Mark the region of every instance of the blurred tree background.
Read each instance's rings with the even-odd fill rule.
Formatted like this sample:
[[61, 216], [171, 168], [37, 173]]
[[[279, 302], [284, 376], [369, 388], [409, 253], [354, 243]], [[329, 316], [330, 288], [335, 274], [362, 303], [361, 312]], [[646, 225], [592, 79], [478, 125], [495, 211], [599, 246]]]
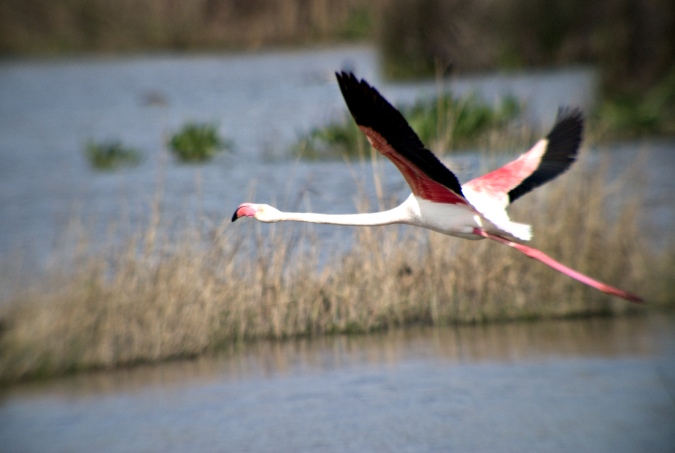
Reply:
[[637, 132], [675, 132], [675, 2], [668, 0], [475, 0], [347, 0], [338, 2], [320, 0], [0, 0], [0, 53], [6, 56], [65, 54], [88, 52], [120, 53], [134, 51], [251, 50], [271, 47], [364, 42], [377, 44], [382, 57], [385, 76], [392, 78], [414, 78], [449, 72], [465, 74], [474, 71], [503, 70], [582, 64], [596, 65], [600, 71], [607, 116], [633, 115], [632, 122], [638, 124]]

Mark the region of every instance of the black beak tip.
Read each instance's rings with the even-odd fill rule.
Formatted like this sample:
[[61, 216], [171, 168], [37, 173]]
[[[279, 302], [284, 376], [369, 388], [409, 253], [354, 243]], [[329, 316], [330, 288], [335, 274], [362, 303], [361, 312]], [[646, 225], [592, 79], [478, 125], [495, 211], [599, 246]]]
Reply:
[[237, 214], [237, 211], [235, 211], [231, 219], [231, 222], [234, 222], [239, 218]]

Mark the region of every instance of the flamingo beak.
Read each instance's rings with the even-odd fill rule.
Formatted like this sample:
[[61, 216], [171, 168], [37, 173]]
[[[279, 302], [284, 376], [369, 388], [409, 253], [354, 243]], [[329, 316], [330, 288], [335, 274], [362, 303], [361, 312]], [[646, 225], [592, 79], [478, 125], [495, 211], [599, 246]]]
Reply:
[[237, 208], [232, 217], [232, 222], [236, 221], [238, 218], [243, 217], [252, 217], [254, 216], [256, 211], [255, 210], [251, 205], [247, 204], [242, 204]]

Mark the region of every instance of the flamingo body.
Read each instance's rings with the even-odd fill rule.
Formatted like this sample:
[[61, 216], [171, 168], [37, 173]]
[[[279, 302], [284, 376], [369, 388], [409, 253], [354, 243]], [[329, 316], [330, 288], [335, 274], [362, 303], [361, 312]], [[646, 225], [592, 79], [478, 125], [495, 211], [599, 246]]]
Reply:
[[528, 151], [502, 167], [461, 185], [456, 177], [421, 141], [398, 110], [364, 80], [359, 81], [352, 73], [336, 73], [339, 86], [351, 115], [372, 146], [389, 159], [399, 170], [413, 192], [402, 204], [390, 210], [372, 213], [332, 215], [328, 214], [283, 212], [266, 204], [244, 203], [239, 206], [232, 217], [232, 222], [241, 217], [252, 217], [262, 222], [296, 221], [351, 226], [373, 226], [395, 224], [406, 224], [429, 229], [447, 235], [474, 240], [487, 238], [511, 247], [581, 282], [606, 293], [638, 303], [643, 302], [640, 297], [593, 279], [563, 265], [537, 249], [514, 242], [531, 240], [531, 226], [511, 221], [506, 210], [510, 203], [566, 171], [576, 159], [583, 132], [583, 114], [577, 109], [560, 109], [555, 123], [550, 132]]

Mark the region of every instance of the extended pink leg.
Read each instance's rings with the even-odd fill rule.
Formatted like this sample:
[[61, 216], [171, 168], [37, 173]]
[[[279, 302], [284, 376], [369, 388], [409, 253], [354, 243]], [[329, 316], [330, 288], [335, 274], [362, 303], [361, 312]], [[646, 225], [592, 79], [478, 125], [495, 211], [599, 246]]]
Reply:
[[478, 228], [474, 228], [474, 233], [484, 237], [501, 243], [517, 250], [529, 257], [537, 260], [568, 276], [605, 293], [623, 298], [635, 303], [641, 304], [645, 302], [640, 297], [636, 295], [601, 282], [591, 278], [560, 263], [536, 248], [531, 247], [508, 240], [499, 236], [490, 234], [483, 230]]

